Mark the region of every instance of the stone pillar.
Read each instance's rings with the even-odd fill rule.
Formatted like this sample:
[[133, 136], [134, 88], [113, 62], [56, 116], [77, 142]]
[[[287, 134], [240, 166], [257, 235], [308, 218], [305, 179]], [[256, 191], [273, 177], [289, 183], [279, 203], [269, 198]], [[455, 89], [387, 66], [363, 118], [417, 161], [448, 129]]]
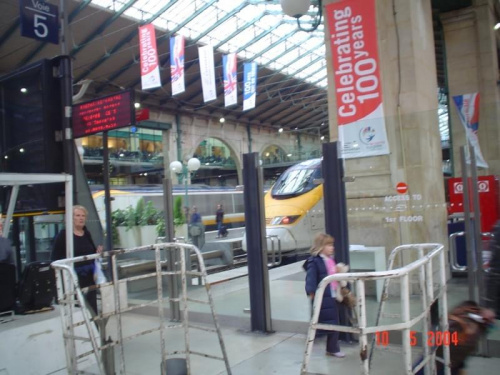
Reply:
[[[390, 150], [390, 155], [363, 158], [347, 159], [345, 165], [346, 175], [355, 177], [355, 181], [346, 183], [349, 230], [350, 244], [385, 246], [388, 253], [399, 244], [429, 242], [447, 244], [446, 211], [437, 111], [437, 84], [431, 6], [429, 1], [401, 0], [391, 0], [376, 0], [376, 15], [381, 79], [386, 128]], [[328, 36], [326, 31], [327, 60], [329, 84], [330, 141], [338, 140], [336, 103], [332, 59]], [[396, 187], [399, 182], [405, 182], [409, 188], [406, 194], [398, 194]]]
[[497, 21], [494, 12], [494, 7], [491, 0], [476, 0], [472, 7], [442, 14], [441, 19], [445, 35], [446, 63], [450, 101], [451, 132], [454, 160], [454, 170], [456, 176], [461, 176], [460, 155], [460, 147], [466, 144], [465, 130], [459, 118], [456, 107], [451, 98], [456, 95], [476, 92], [480, 92], [479, 124], [478, 137], [482, 153], [490, 169], [480, 169], [477, 173], [481, 175], [492, 174], [500, 174], [500, 129], [499, 125], [500, 117], [500, 101], [498, 85], [499, 73], [496, 33], [500, 32], [493, 29]]

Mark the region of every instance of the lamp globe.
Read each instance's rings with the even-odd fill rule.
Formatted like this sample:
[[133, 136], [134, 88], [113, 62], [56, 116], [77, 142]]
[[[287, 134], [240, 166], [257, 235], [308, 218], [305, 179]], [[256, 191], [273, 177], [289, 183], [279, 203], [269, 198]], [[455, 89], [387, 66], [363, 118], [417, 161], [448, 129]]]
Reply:
[[189, 171], [195, 171], [199, 169], [201, 164], [199, 159], [195, 158], [192, 158], [188, 160], [187, 166]]
[[181, 173], [182, 171], [182, 163], [179, 161], [174, 161], [170, 163], [169, 167], [171, 171], [177, 173]]
[[292, 17], [299, 18], [303, 15], [306, 14], [311, 4], [311, 0], [280, 0], [281, 7], [284, 13]]

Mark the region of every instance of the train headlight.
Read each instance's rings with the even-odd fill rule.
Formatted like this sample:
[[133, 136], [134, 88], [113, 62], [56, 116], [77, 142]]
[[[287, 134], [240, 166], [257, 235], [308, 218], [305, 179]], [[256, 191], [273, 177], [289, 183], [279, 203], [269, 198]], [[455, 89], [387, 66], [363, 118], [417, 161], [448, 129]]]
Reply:
[[270, 223], [272, 225], [288, 225], [293, 223], [301, 216], [299, 215], [294, 215], [292, 216], [278, 216], [273, 218]]

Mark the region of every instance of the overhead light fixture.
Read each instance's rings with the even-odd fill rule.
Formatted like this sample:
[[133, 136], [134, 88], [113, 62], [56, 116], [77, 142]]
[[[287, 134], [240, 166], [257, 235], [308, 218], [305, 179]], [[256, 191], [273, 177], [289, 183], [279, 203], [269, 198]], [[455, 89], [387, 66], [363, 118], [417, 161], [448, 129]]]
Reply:
[[321, 23], [322, 19], [322, 0], [318, 0], [316, 5], [317, 9], [317, 13], [313, 16], [312, 25], [310, 28], [303, 28], [301, 25], [300, 19], [303, 15], [307, 14], [311, 5], [311, 0], [280, 0], [280, 2], [283, 12], [288, 15], [297, 19], [297, 24], [299, 29], [303, 31], [310, 32], [315, 31]]
[[135, 108], [137, 109], [141, 107], [141, 104], [139, 102], [135, 102], [134, 105]]
[[225, 118], [223, 117], [222, 116], [219, 120], [220, 123], [224, 123], [225, 122]]
[[280, 133], [282, 133], [283, 132], [283, 128], [281, 128], [277, 131]]
[[20, 89], [20, 92], [23, 93], [27, 93], [28, 92], [27, 88], [24, 87]]
[[320, 140], [321, 139], [322, 142], [325, 138], [325, 136], [321, 136]]
[[498, 30], [500, 27], [500, 22], [499, 22], [495, 24], [494, 29], [494, 30]]
[[20, 148], [19, 151], [20, 153], [24, 153], [25, 151], [25, 149], [24, 148]]

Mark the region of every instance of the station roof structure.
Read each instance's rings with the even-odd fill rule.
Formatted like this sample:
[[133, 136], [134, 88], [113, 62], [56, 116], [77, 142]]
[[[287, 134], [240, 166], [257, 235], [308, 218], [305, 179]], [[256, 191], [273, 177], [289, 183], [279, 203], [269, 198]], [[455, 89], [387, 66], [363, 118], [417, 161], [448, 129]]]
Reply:
[[[315, 31], [303, 31], [298, 27], [296, 19], [285, 15], [278, 0], [64, 0], [68, 22], [65, 33], [65, 42], [58, 45], [42, 42], [20, 36], [19, 0], [1, 0], [0, 7], [2, 18], [0, 25], [0, 74], [4, 74], [43, 58], [51, 58], [65, 52], [72, 57], [74, 82], [91, 81], [87, 94], [89, 98], [102, 96], [124, 88], [133, 88], [142, 106], [166, 112], [218, 119], [223, 117], [230, 122], [326, 134], [328, 130], [327, 74], [323, 22]], [[147, 90], [141, 90], [139, 54], [138, 26], [149, 23], [155, 24], [162, 88]], [[169, 37], [180, 34], [186, 37], [185, 58], [186, 89], [184, 93], [173, 96], [171, 92]], [[217, 99], [204, 104], [198, 60], [198, 47], [207, 44], [214, 46]], [[222, 75], [222, 55], [237, 52], [239, 97], [237, 106], [224, 107]], [[242, 111], [243, 62], [258, 62], [257, 100], [255, 109]], [[433, 7], [446, 11], [470, 5], [471, 0], [432, 0]], [[300, 19], [303, 29], [310, 28], [317, 13], [317, 7], [311, 7], [308, 14]], [[59, 6], [59, 1], [48, 1]]]

